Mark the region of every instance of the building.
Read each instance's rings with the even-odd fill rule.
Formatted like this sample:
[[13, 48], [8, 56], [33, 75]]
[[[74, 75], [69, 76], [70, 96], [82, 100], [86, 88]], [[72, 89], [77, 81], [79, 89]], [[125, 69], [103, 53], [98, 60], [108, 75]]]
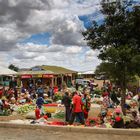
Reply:
[[16, 72], [5, 67], [0, 66], [0, 85], [3, 86], [9, 86], [10, 82], [11, 81], [13, 76], [17, 74]]
[[23, 85], [23, 86], [27, 87], [30, 82], [33, 82], [31, 83], [36, 84], [40, 82], [40, 83], [50, 86], [62, 86], [63, 83], [65, 83], [69, 86], [71, 85], [72, 81], [73, 80], [74, 80], [77, 73], [77, 72], [72, 70], [61, 67], [55, 66], [48, 66], [42, 65], [44, 66], [36, 66], [31, 68], [27, 70], [20, 70], [18, 73], [18, 78], [19, 80], [17, 81], [21, 81]]

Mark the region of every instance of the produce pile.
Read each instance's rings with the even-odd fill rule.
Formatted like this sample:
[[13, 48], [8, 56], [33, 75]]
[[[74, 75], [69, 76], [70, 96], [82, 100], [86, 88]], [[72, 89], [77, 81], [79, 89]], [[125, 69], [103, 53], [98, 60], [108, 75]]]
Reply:
[[54, 97], [54, 101], [62, 100], [62, 93], [60, 92], [56, 92], [58, 93], [55, 93]]
[[0, 116], [9, 116], [11, 113], [10, 109], [5, 109], [2, 111], [0, 111]]
[[34, 105], [26, 104], [25, 105], [21, 105], [17, 107], [19, 108], [17, 110], [18, 114], [23, 114], [27, 113], [31, 111], [34, 111], [35, 110], [35, 106]]
[[60, 112], [55, 113], [53, 117], [53, 118], [58, 119], [64, 119], [65, 115], [66, 114], [62, 111], [58, 111]]

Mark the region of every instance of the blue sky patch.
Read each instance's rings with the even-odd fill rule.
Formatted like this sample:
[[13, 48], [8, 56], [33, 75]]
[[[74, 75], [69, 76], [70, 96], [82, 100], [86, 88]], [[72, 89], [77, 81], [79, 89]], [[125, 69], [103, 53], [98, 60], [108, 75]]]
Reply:
[[96, 11], [98, 12], [95, 12], [91, 14], [79, 16], [79, 18], [84, 24], [85, 28], [87, 28], [87, 29], [92, 26], [93, 21], [95, 20], [99, 25], [103, 23], [103, 16], [100, 11]]
[[20, 42], [21, 43], [29, 43], [40, 44], [47, 45], [45, 44], [49, 45], [50, 44], [50, 40], [51, 34], [49, 33], [38, 33], [40, 34], [35, 34], [28, 38], [27, 38]]

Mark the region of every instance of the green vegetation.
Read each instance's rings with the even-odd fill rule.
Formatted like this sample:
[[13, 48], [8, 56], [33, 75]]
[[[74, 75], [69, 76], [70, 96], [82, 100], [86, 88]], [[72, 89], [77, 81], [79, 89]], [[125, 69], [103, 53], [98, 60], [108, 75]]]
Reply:
[[26, 104], [25, 105], [19, 106], [17, 112], [20, 114], [24, 114], [29, 112], [35, 110], [35, 106]]
[[65, 113], [63, 111], [59, 111], [61, 112], [56, 113], [53, 117], [56, 119], [64, 119]]
[[55, 93], [54, 97], [54, 101], [62, 100], [62, 93], [60, 92], [56, 93]]
[[8, 68], [17, 72], [18, 72], [19, 68], [12, 64], [11, 63], [8, 67]]

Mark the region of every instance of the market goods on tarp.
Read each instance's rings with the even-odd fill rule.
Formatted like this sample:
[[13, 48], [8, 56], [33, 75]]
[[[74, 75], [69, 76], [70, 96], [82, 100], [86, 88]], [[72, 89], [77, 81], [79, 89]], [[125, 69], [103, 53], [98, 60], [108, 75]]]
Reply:
[[57, 111], [57, 107], [52, 107], [54, 106], [50, 107], [43, 106], [44, 112], [47, 113], [55, 113]]
[[46, 113], [55, 113], [58, 109], [58, 104], [57, 103], [53, 103], [51, 104], [44, 104], [43, 106], [45, 114]]
[[52, 104], [46, 104], [42, 105], [47, 107], [48, 106], [58, 106], [58, 104], [54, 103], [50, 103]]
[[98, 118], [94, 117], [90, 118], [88, 118], [85, 123], [86, 126], [94, 126], [98, 125]]
[[44, 124], [51, 125], [57, 125], [62, 126], [67, 124], [64, 122], [57, 121], [53, 121], [51, 122], [47, 122]]

